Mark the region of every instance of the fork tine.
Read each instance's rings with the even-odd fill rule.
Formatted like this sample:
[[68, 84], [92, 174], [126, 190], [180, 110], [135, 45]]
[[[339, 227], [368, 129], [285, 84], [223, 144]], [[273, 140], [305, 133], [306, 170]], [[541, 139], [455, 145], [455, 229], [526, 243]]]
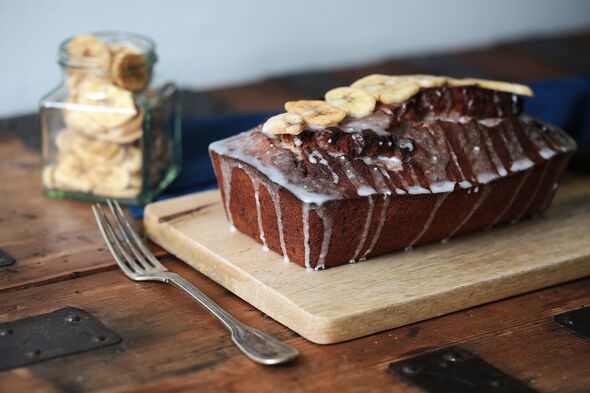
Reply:
[[121, 235], [127, 246], [127, 250], [130, 250], [135, 257], [145, 269], [154, 268], [156, 267], [142, 255], [137, 246], [135, 246], [130, 238], [129, 231], [125, 227], [122, 222], [126, 218], [121, 219], [114, 207], [113, 201], [107, 198], [107, 204]]
[[155, 257], [151, 251], [147, 247], [133, 228], [123, 212], [120, 206], [116, 200], [107, 200], [107, 203], [114, 205], [116, 216], [124, 225], [126, 229], [126, 233], [134, 240], [136, 244], [143, 254], [153, 266], [159, 268], [166, 269]]
[[112, 241], [114, 245], [123, 256], [129, 267], [135, 273], [143, 271], [144, 267], [135, 261], [129, 254], [125, 249], [107, 217], [105, 212], [100, 204], [96, 204], [97, 209], [108, 234], [109, 234]]
[[128, 277], [132, 277], [134, 275], [134, 271], [127, 265], [117, 250], [116, 250], [110, 237], [107, 233], [103, 219], [100, 214], [97, 208], [98, 204], [91, 207], [100, 231], [107, 246], [116, 262], [122, 270]]

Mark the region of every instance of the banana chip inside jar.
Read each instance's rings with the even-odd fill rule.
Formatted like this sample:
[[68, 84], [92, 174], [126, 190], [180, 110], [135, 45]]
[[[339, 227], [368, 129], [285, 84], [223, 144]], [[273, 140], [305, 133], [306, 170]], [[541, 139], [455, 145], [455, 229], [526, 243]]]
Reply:
[[76, 102], [80, 106], [80, 110], [84, 110], [88, 116], [106, 129], [117, 127], [121, 126], [136, 116], [138, 112], [133, 95], [130, 91], [123, 89], [103, 80], [95, 78], [90, 78], [80, 83], [78, 90], [79, 94]]
[[144, 201], [153, 197], [154, 191], [178, 172], [178, 162], [175, 158], [179, 139], [169, 134], [179, 135], [177, 87], [170, 82], [161, 86], [151, 86], [152, 70], [157, 58], [154, 43], [148, 38], [134, 33], [106, 33], [84, 34], [71, 38], [60, 46], [59, 63], [63, 68], [65, 78], [59, 87], [42, 99], [41, 105], [42, 131], [48, 147], [44, 153], [43, 185], [48, 196], [95, 200], [106, 198], [125, 198]]
[[91, 192], [97, 195], [117, 197], [133, 197], [138, 195], [142, 185], [140, 173], [142, 162], [141, 148], [135, 144], [121, 144], [108, 142], [91, 138], [70, 129], [63, 129], [55, 139], [58, 152], [55, 165], [46, 167], [43, 174], [44, 185], [49, 188], [63, 188], [68, 190], [86, 193]]
[[142, 91], [146, 88], [149, 81], [149, 75], [146, 62], [146, 57], [134, 48], [130, 47], [119, 47], [115, 53], [111, 65], [111, 78], [116, 85], [124, 89], [134, 92]]
[[99, 67], [108, 68], [111, 61], [111, 52], [108, 46], [97, 37], [90, 34], [83, 34], [75, 37], [70, 41], [67, 50], [68, 55], [81, 65], [95, 65]]

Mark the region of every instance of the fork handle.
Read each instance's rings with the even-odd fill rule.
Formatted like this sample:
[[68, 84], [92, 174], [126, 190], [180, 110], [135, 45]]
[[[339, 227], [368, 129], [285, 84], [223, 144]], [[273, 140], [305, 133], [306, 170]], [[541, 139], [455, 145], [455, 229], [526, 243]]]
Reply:
[[162, 272], [165, 282], [169, 283], [184, 291], [220, 320], [231, 333], [232, 340], [241, 351], [251, 359], [256, 362], [267, 365], [280, 364], [288, 362], [294, 359], [299, 355], [298, 351], [269, 335], [248, 326], [238, 320], [228, 313], [192, 284], [180, 275], [172, 272]]

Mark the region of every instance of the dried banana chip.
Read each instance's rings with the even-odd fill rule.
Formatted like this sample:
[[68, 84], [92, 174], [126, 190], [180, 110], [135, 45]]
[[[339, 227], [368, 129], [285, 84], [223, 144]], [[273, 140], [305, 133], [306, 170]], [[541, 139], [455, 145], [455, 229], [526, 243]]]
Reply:
[[141, 187], [142, 183], [141, 173], [139, 172], [132, 172], [130, 176], [130, 180], [129, 187], [131, 188], [138, 189]]
[[98, 78], [90, 78], [81, 82], [78, 89], [77, 103], [86, 114], [97, 123], [107, 129], [118, 127], [128, 122], [136, 116], [138, 112], [132, 93], [126, 90], [113, 85]]
[[90, 116], [86, 106], [75, 101], [75, 97], [70, 97], [67, 102], [66, 107], [62, 110], [64, 122], [67, 128], [77, 131], [92, 134], [104, 132], [106, 128]]
[[87, 138], [79, 135], [73, 142], [72, 146], [75, 153], [82, 161], [88, 165], [106, 165], [110, 166], [119, 165], [122, 161], [126, 153], [125, 149], [118, 144]]
[[56, 135], [55, 142], [57, 149], [62, 153], [69, 152], [73, 150], [73, 145], [74, 141], [77, 136], [76, 132], [70, 129], [65, 128]]
[[373, 96], [374, 98], [378, 99], [381, 92], [385, 87], [386, 83], [394, 77], [390, 75], [378, 74], [371, 74], [360, 79], [351, 84], [351, 87], [356, 88], [362, 89]]
[[95, 36], [90, 34], [82, 34], [71, 39], [68, 45], [67, 52], [69, 56], [79, 62], [83, 65], [94, 64], [102, 68], [108, 69], [111, 61], [111, 53], [107, 45]]
[[472, 85], [477, 86], [481, 88], [516, 94], [516, 95], [533, 96], [534, 94], [531, 88], [525, 85], [513, 83], [499, 81], [478, 79], [474, 78], [466, 78], [462, 79], [449, 79], [449, 86], [467, 86]]
[[395, 104], [400, 103], [407, 100], [417, 94], [420, 90], [420, 86], [411, 79], [397, 79], [387, 83], [384, 89], [380, 92], [379, 97], [379, 101], [388, 104]]
[[325, 96], [326, 102], [345, 111], [350, 116], [357, 118], [366, 116], [372, 113], [375, 108], [376, 102], [375, 98], [371, 94], [360, 88], [346, 87], [340, 87], [328, 91]]
[[346, 116], [346, 112], [329, 104], [324, 101], [316, 100], [302, 100], [298, 101], [292, 101], [285, 103], [285, 110], [290, 113], [296, 113], [302, 117], [306, 124], [314, 126], [325, 126], [338, 124]]
[[122, 158], [121, 167], [122, 168], [130, 172], [137, 172], [141, 169], [142, 163], [142, 153], [140, 148], [135, 146], [129, 146], [125, 148], [125, 154]]
[[108, 129], [101, 126], [101, 132], [94, 132], [91, 130], [88, 132], [81, 130], [80, 131], [84, 134], [95, 139], [102, 140], [108, 142], [122, 144], [127, 144], [140, 139], [143, 134], [143, 112], [140, 112], [138, 115], [119, 127], [111, 128]]
[[304, 129], [304, 123], [303, 119], [299, 114], [293, 113], [281, 113], [283, 114], [276, 115], [268, 119], [264, 124], [262, 129], [265, 133], [274, 135], [285, 134], [297, 135], [301, 133]]
[[54, 183], [56, 187], [81, 192], [89, 192], [93, 186], [86, 176], [83, 165], [80, 159], [73, 154], [69, 154], [62, 157], [56, 165], [53, 174]]
[[114, 83], [120, 87], [135, 92], [143, 91], [147, 86], [149, 79], [149, 72], [146, 60], [146, 56], [133, 50], [127, 49], [123, 47], [118, 50], [114, 55], [111, 67], [111, 77]]
[[130, 182], [131, 177], [129, 172], [121, 168], [114, 167], [109, 169], [101, 168], [94, 168], [87, 173], [89, 179], [92, 184], [92, 189], [94, 193], [107, 196], [114, 196], [112, 193], [126, 189]]
[[412, 83], [417, 85], [421, 88], [430, 88], [444, 86], [447, 82], [449, 78], [442, 76], [438, 76], [418, 74], [412, 75], [406, 75], [396, 76], [386, 83], [388, 85], [394, 85], [400, 81], [408, 84]]

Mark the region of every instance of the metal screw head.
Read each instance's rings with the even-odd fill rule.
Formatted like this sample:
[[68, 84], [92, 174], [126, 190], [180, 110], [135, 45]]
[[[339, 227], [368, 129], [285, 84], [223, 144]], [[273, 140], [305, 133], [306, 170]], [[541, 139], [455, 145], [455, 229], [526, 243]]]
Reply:
[[456, 352], [452, 351], [446, 352], [443, 356], [444, 359], [451, 362], [457, 362], [461, 360], [462, 360], [462, 358], [460, 354]]
[[39, 350], [33, 350], [35, 351], [31, 351], [26, 354], [30, 357], [35, 357], [40, 355], [41, 353], [41, 351]]
[[418, 372], [419, 370], [419, 368], [415, 365], [407, 364], [409, 365], [404, 365], [401, 369], [401, 371], [405, 374], [414, 374]]
[[487, 381], [488, 385], [493, 388], [498, 388], [502, 385], [501, 384], [498, 380], [494, 379], [491, 379]]
[[577, 325], [579, 322], [578, 320], [568, 316], [564, 318], [564, 323], [568, 325], [573, 326]]
[[78, 323], [81, 320], [79, 316], [75, 315], [69, 315], [65, 317], [66, 322], [68, 322], [74, 324]]
[[13, 330], [9, 328], [2, 328], [4, 329], [0, 329], [0, 336], [7, 336], [12, 334], [13, 332]]

